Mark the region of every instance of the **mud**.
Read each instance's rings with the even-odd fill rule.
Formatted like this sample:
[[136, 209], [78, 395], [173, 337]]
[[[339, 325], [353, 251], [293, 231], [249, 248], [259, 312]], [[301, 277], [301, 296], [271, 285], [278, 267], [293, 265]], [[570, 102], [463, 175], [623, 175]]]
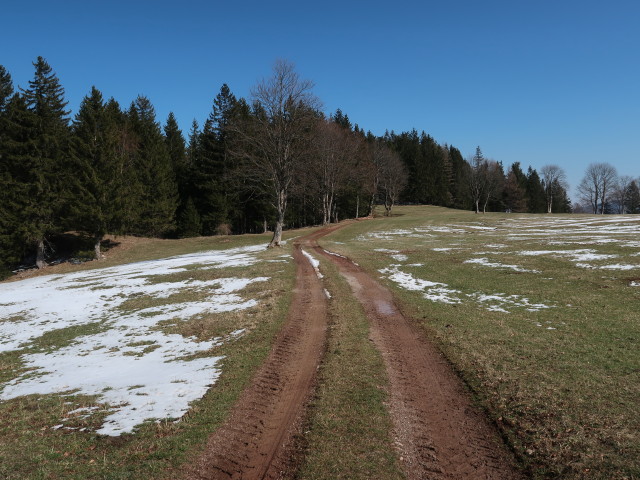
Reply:
[[316, 372], [322, 359], [326, 338], [328, 297], [310, 262], [302, 255], [301, 246], [334, 263], [350, 285], [357, 300], [363, 305], [371, 326], [370, 337], [383, 356], [390, 384], [390, 410], [394, 426], [395, 447], [408, 480], [427, 479], [498, 479], [511, 480], [525, 478], [517, 471], [513, 457], [503, 443], [496, 429], [473, 403], [470, 394], [449, 364], [412, 319], [403, 316], [390, 291], [349, 259], [324, 250], [317, 243], [317, 239], [345, 225], [341, 224], [319, 230], [298, 240], [293, 251], [298, 273], [289, 315], [269, 357], [235, 407], [226, 423], [211, 436], [204, 453], [188, 470], [187, 479], [262, 479], [293, 478], [295, 474], [294, 458], [298, 457], [294, 439], [300, 432], [306, 406], [313, 392]]
[[226, 423], [211, 436], [203, 454], [188, 470], [185, 479], [242, 479], [246, 480], [283, 478], [290, 475], [294, 467], [295, 436], [300, 433], [304, 412], [313, 390], [317, 370], [325, 349], [327, 321], [327, 300], [322, 285], [309, 261], [304, 257], [298, 242], [293, 249], [297, 272], [295, 289], [287, 320], [276, 340], [272, 351], [250, 386], [242, 395]]
[[394, 426], [395, 443], [407, 479], [499, 479], [510, 480], [523, 478], [515, 466], [514, 458], [504, 445], [495, 427], [489, 423], [484, 413], [473, 405], [468, 391], [446, 360], [411, 319], [405, 317], [397, 307], [391, 292], [349, 259], [328, 252], [315, 244], [314, 251], [335, 264], [351, 286], [354, 295], [363, 306], [371, 325], [370, 337], [383, 356], [390, 383], [390, 410]]

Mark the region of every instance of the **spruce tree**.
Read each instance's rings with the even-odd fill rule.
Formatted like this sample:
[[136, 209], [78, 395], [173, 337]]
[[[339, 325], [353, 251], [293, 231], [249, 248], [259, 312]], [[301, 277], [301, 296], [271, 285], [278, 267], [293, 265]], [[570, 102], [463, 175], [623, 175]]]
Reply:
[[33, 193], [34, 171], [33, 166], [36, 155], [36, 116], [29, 110], [23, 97], [16, 93], [7, 104], [2, 116], [3, 134], [0, 138], [0, 176], [2, 180], [2, 189], [0, 193], [2, 200], [3, 214], [0, 220], [0, 226], [3, 248], [3, 257], [8, 264], [18, 262], [24, 255], [28, 246], [33, 243], [32, 226], [28, 216], [30, 212], [30, 197]]
[[171, 232], [175, 227], [175, 215], [178, 199], [177, 186], [169, 154], [159, 125], [156, 121], [155, 110], [149, 99], [140, 95], [131, 105], [127, 116], [130, 127], [135, 136], [136, 145], [135, 154], [135, 166], [138, 189], [136, 201], [136, 213], [138, 217], [137, 225], [133, 229], [134, 233], [153, 236], [162, 236]]
[[636, 214], [640, 214], [640, 188], [638, 185], [639, 180], [633, 180], [627, 188], [626, 197], [627, 195], [629, 206], [629, 213]]
[[188, 175], [188, 170], [186, 143], [182, 132], [179, 128], [177, 121], [173, 112], [170, 112], [164, 127], [164, 132], [165, 142], [179, 189], [181, 200], [185, 192], [183, 190], [187, 183]]
[[4, 66], [0, 65], [0, 114], [4, 111], [13, 94], [14, 90], [11, 76]]
[[226, 146], [229, 123], [233, 116], [237, 101], [225, 83], [214, 99], [212, 110], [204, 125], [199, 141], [199, 147], [194, 179], [197, 196], [197, 206], [201, 216], [204, 235], [211, 235], [217, 233], [219, 225], [229, 222], [231, 205], [236, 203], [231, 198], [232, 194], [230, 169], [231, 169], [230, 159], [226, 153]]
[[74, 168], [77, 173], [74, 185], [76, 190], [70, 216], [76, 227], [91, 234], [94, 239], [94, 249], [96, 258], [101, 258], [100, 245], [105, 233], [123, 233], [123, 215], [122, 203], [126, 193], [123, 187], [125, 179], [121, 171], [121, 160], [119, 152], [119, 132], [117, 119], [106, 109], [101, 92], [93, 87], [91, 93], [82, 100], [79, 110], [73, 122], [70, 153]]
[[546, 198], [543, 184], [536, 170], [531, 167], [529, 167], [527, 174], [527, 185], [526, 190], [528, 198], [528, 203], [529, 213], [546, 213]]
[[12, 205], [14, 195], [16, 195], [15, 187], [9, 164], [8, 150], [9, 134], [9, 122], [7, 109], [13, 95], [13, 85], [11, 77], [4, 67], [0, 64], [0, 279], [4, 276], [3, 271], [19, 260], [20, 247], [16, 244], [14, 232], [19, 223], [18, 213]]
[[41, 56], [34, 64], [35, 74], [34, 79], [30, 81], [28, 88], [22, 90], [28, 110], [34, 117], [35, 123], [32, 137], [33, 147], [31, 154], [24, 158], [22, 168], [25, 173], [25, 180], [29, 190], [27, 206], [23, 217], [25, 240], [36, 246], [36, 265], [40, 268], [45, 267], [45, 245], [47, 237], [61, 229], [60, 220], [65, 200], [68, 196], [69, 179], [71, 174], [67, 164], [69, 131], [67, 116], [69, 112], [65, 108], [67, 103], [64, 99], [64, 90], [52, 69]]
[[177, 219], [177, 237], [182, 238], [195, 237], [200, 235], [202, 227], [200, 216], [191, 197], [186, 200], [184, 207], [179, 211]]

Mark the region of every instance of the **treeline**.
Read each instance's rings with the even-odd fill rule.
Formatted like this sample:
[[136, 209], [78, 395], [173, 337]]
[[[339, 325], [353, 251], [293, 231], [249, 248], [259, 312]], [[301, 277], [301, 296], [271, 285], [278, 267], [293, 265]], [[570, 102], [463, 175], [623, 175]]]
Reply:
[[402, 193], [401, 200], [406, 203], [431, 204], [460, 209], [472, 209], [478, 212], [490, 211], [495, 212], [504, 211], [526, 213], [571, 213], [571, 202], [568, 196], [564, 172], [558, 167], [551, 164], [542, 168], [543, 176], [530, 167], [524, 172], [519, 162], [515, 162], [506, 169], [502, 163], [486, 158], [478, 147], [473, 157], [465, 159], [457, 148], [447, 145], [441, 145], [423, 131], [420, 135], [415, 130], [402, 134], [386, 133], [383, 140], [399, 154], [409, 173], [407, 186]]
[[[363, 130], [339, 110], [327, 118], [320, 110], [310, 82], [301, 80], [288, 62], [277, 62], [272, 77], [255, 86], [250, 101], [236, 98], [225, 84], [213, 101], [211, 113], [201, 127], [195, 120], [185, 135], [171, 113], [162, 126], [149, 99], [141, 95], [124, 108], [114, 98], [106, 99], [95, 86], [82, 101], [76, 115], [71, 119], [62, 85], [48, 63], [40, 56], [34, 64], [36, 74], [26, 87], [15, 90], [9, 72], [0, 65], [0, 258], [5, 267], [27, 262], [42, 267], [54, 255], [51, 239], [69, 230], [91, 238], [96, 258], [100, 256], [100, 245], [106, 233], [176, 238], [205, 235], [275, 231], [273, 245], [277, 245], [282, 228], [307, 226], [372, 214], [376, 205], [384, 205], [384, 213], [390, 214], [395, 203], [425, 203], [468, 209], [481, 205], [483, 211], [547, 212], [546, 184], [531, 167], [525, 174], [516, 162], [505, 172], [502, 164], [484, 158], [479, 149], [473, 159], [464, 159], [455, 146], [441, 145], [425, 133], [387, 133], [381, 138]], [[561, 183], [552, 211], [566, 211], [571, 208]], [[478, 197], [473, 195], [476, 180]]]

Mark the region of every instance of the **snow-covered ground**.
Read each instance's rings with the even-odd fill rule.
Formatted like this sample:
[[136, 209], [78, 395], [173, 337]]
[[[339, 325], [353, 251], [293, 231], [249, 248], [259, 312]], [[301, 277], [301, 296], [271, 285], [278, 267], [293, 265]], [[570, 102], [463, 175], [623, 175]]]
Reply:
[[[259, 261], [257, 254], [264, 247], [256, 246], [217, 251], [211, 251], [62, 275], [43, 276], [16, 282], [0, 284], [0, 351], [19, 351], [30, 347], [33, 341], [46, 333], [78, 326], [94, 324], [94, 334], [78, 336], [65, 346], [42, 352], [21, 354], [21, 359], [28, 372], [0, 386], [0, 401], [32, 394], [72, 393], [97, 396], [97, 402], [105, 405], [109, 413], [98, 433], [114, 436], [133, 431], [135, 426], [152, 419], [180, 418], [188, 409], [190, 402], [202, 397], [219, 375], [218, 364], [221, 357], [206, 353], [216, 346], [243, 334], [241, 329], [225, 337], [205, 341], [162, 332], [158, 325], [162, 321], [178, 321], [212, 313], [245, 309], [257, 305], [254, 299], [245, 300], [239, 294], [248, 284], [266, 281], [267, 277], [249, 278], [227, 277], [206, 282], [197, 280], [171, 281], [162, 276], [189, 270], [208, 269], [251, 265]], [[155, 306], [134, 310], [121, 308], [128, 299], [147, 297]], [[169, 300], [169, 296], [186, 291], [193, 293], [197, 300], [178, 303]], [[195, 354], [205, 354], [195, 359], [188, 359]]]

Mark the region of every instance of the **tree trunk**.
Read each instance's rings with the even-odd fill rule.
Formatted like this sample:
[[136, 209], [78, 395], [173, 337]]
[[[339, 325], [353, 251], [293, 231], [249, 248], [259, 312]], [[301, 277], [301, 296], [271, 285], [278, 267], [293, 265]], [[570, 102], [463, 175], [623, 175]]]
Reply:
[[479, 212], [479, 199], [476, 199], [475, 202], [475, 213], [478, 214]]
[[287, 202], [287, 195], [285, 190], [280, 190], [278, 194], [276, 207], [277, 215], [276, 223], [273, 236], [271, 241], [267, 248], [280, 247], [281, 240], [283, 228], [284, 220]]
[[94, 245], [95, 259], [99, 261], [102, 257], [101, 250], [101, 242], [103, 238], [103, 234], [97, 233], [94, 237]]
[[267, 233], [268, 231], [268, 226], [267, 221], [268, 220], [264, 219], [263, 226], [263, 233]]
[[325, 193], [323, 193], [322, 203], [323, 213], [323, 225], [327, 225], [330, 221], [330, 214], [331, 216], [330, 205], [329, 195], [326, 191]]
[[373, 217], [374, 216], [375, 204], [376, 193], [374, 193], [371, 197], [369, 208], [369, 217]]
[[278, 212], [277, 219], [272, 239], [267, 248], [280, 247], [283, 228], [284, 219], [284, 215]]
[[355, 219], [358, 219], [359, 217], [359, 195], [357, 195], [356, 202], [356, 210]]
[[42, 238], [37, 241], [36, 263], [36, 267], [39, 269], [45, 268], [47, 265], [45, 259], [44, 243], [44, 239]]

